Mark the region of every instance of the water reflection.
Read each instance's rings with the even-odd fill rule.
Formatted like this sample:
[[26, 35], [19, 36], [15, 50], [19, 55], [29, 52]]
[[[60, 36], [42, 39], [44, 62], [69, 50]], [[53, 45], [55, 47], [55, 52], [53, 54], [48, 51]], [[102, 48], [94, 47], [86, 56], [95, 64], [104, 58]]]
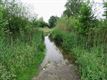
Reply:
[[45, 38], [46, 51], [46, 55], [44, 60], [42, 64], [41, 63], [42, 69], [37, 77], [34, 77], [33, 80], [80, 80], [80, 79], [77, 73], [77, 69], [76, 66], [72, 65], [74, 64], [69, 64], [69, 61], [68, 60], [63, 58], [63, 56], [60, 51], [55, 45], [53, 42], [52, 43], [47, 35]]
[[55, 45], [53, 41], [52, 43], [47, 35], [45, 38], [46, 52], [46, 56], [42, 64], [42, 66], [43, 68], [46, 64], [51, 63], [59, 64], [64, 62], [63, 56], [60, 51]]

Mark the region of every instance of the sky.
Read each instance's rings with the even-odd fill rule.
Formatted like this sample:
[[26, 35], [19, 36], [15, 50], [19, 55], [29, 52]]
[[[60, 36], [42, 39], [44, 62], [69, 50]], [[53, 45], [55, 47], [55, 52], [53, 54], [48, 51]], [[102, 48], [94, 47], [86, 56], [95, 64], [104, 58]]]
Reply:
[[51, 17], [49, 16], [61, 16], [64, 10], [65, 10], [64, 6], [67, 1], [68, 0], [20, 0], [22, 1], [24, 5], [26, 5], [30, 7], [31, 10], [32, 8], [31, 12], [34, 13], [38, 14], [38, 17], [43, 17], [45, 21], [49, 21], [47, 20]]
[[[38, 15], [38, 17], [43, 17], [46, 22], [47, 22], [51, 15], [52, 16], [59, 16], [60, 17], [65, 9], [64, 5], [66, 4], [67, 0], [20, 0], [24, 3], [23, 4], [29, 7], [30, 10], [31, 8], [31, 13], [39, 14]], [[95, 2], [95, 6], [94, 7], [97, 11], [96, 15], [100, 17], [101, 17], [101, 16], [103, 13], [102, 6], [103, 8], [102, 4], [102, 0], [94, 0]]]

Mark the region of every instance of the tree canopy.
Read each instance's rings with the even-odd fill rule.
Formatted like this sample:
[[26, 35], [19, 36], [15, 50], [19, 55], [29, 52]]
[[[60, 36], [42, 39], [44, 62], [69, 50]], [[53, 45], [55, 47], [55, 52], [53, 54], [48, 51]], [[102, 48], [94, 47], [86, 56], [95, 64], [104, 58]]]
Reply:
[[82, 0], [68, 0], [65, 6], [66, 8], [66, 9], [63, 14], [69, 16], [67, 17], [71, 16], [74, 16], [78, 14], [79, 12], [79, 10], [81, 6]]
[[49, 28], [55, 27], [56, 23], [58, 19], [58, 17], [56, 16], [51, 16], [48, 22], [49, 24]]

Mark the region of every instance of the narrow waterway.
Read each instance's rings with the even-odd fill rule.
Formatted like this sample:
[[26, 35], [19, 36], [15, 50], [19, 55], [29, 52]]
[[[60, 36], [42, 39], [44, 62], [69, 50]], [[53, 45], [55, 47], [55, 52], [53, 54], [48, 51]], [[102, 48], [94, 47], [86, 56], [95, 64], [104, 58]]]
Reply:
[[35, 80], [80, 80], [78, 75], [77, 72], [77, 67], [73, 64], [69, 63], [69, 62], [66, 58], [65, 60], [60, 50], [55, 46], [54, 42], [51, 42], [48, 36], [46, 36], [45, 39], [46, 51], [46, 55], [44, 60], [42, 64], [41, 65], [41, 70], [38, 76], [32, 79]]

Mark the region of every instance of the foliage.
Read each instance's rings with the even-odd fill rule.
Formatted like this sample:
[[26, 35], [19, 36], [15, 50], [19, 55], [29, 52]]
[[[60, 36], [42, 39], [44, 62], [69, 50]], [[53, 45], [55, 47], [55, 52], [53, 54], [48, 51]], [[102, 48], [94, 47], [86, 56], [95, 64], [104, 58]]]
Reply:
[[[0, 80], [28, 80], [32, 78], [33, 75], [34, 77], [36, 71], [36, 67], [38, 70], [38, 66], [41, 62], [43, 58], [44, 54], [43, 55], [44, 49], [44, 47], [39, 48], [41, 47], [38, 46], [43, 46], [43, 42], [41, 36], [42, 38], [41, 34], [42, 35], [40, 32], [36, 32], [36, 35], [32, 36], [32, 41], [29, 41], [25, 42], [25, 40], [27, 36], [22, 38], [23, 39], [19, 38], [17, 41], [10, 43], [12, 44], [9, 44], [3, 41], [3, 39], [0, 40], [0, 62], [1, 66], [0, 67], [3, 69], [0, 69], [1, 70], [3, 71], [1, 72], [0, 73]], [[29, 34], [28, 36], [30, 36]], [[42, 52], [41, 50], [42, 48]], [[24, 77], [25, 76], [27, 77]], [[25, 78], [27, 79], [24, 79]]]
[[2, 5], [0, 2], [0, 80], [28, 80], [32, 79], [32, 78], [35, 74], [35, 73], [37, 74], [39, 66], [41, 63], [44, 57], [44, 49], [45, 47], [43, 41], [43, 36], [42, 32], [38, 31], [38, 29], [34, 27], [32, 23], [33, 23], [28, 16], [29, 12], [21, 5], [23, 4], [18, 3], [17, 4], [15, 0], [7, 1], [9, 0], [3, 0], [3, 1]]
[[[57, 45], [62, 48], [65, 52], [75, 56], [76, 60], [75, 63], [78, 64], [79, 70], [80, 70], [81, 80], [106, 80], [107, 78], [106, 76], [107, 72], [107, 68], [106, 70], [107, 65], [106, 63], [107, 61], [106, 57], [107, 58], [106, 52], [107, 46], [106, 47], [107, 43], [106, 42], [107, 38], [106, 34], [107, 34], [106, 32], [102, 33], [104, 32], [101, 32], [105, 30], [99, 30], [97, 33], [95, 30], [95, 33], [91, 32], [90, 33], [94, 33], [90, 35], [88, 35], [88, 40], [87, 37], [84, 37], [76, 33], [72, 32], [68, 32], [62, 31], [58, 29], [58, 30], [53, 31], [53, 33], [51, 35], [51, 39], [53, 39], [57, 44], [60, 43], [61, 43], [61, 45]], [[89, 47], [91, 46], [89, 45], [95, 45], [93, 46]], [[60, 34], [60, 39], [59, 37]]]
[[32, 23], [33, 27], [37, 27], [42, 28], [49, 26], [48, 25], [43, 19], [36, 20], [38, 19], [33, 19]]
[[56, 16], [51, 16], [49, 20], [49, 28], [51, 28], [55, 27], [56, 23], [58, 19], [58, 17]]
[[82, 0], [68, 0], [65, 6], [66, 8], [66, 9], [63, 14], [69, 16], [67, 17], [74, 16], [75, 16], [79, 14], [79, 10], [81, 6]]
[[106, 73], [104, 72], [105, 68], [105, 66], [103, 64], [104, 59], [103, 58], [104, 55], [103, 50], [101, 47], [96, 47], [98, 48], [93, 47], [95, 48], [92, 48], [90, 52], [81, 48], [74, 48], [73, 50], [75, 54], [73, 55], [76, 55], [77, 59], [77, 61], [76, 61], [79, 65], [79, 67], [81, 71], [80, 74], [81, 72], [81, 80], [102, 80], [100, 79], [105, 80], [106, 80]]
[[[96, 19], [92, 13], [92, 9], [86, 2], [82, 3], [79, 9], [79, 14], [77, 10], [78, 15], [77, 13], [76, 15], [78, 16], [73, 15], [67, 16], [63, 15], [58, 21], [56, 25], [56, 29], [54, 30], [50, 36], [55, 42], [55, 43], [59, 43], [61, 44], [57, 46], [61, 47], [66, 53], [68, 53], [74, 56], [76, 59], [75, 63], [78, 65], [80, 72], [80, 74], [81, 80], [107, 80], [107, 76], [106, 78], [107, 72], [107, 68], [106, 70], [107, 64], [107, 30], [107, 26], [106, 28], [107, 23], [106, 20], [100, 20]], [[76, 11], [75, 9], [74, 11]]]
[[80, 9], [79, 20], [81, 24], [81, 26], [79, 28], [80, 34], [81, 32], [84, 36], [85, 33], [85, 35], [89, 32], [87, 31], [91, 31], [89, 30], [93, 28], [96, 21], [93, 14], [92, 13], [91, 7], [84, 3], [83, 3]]
[[[57, 46], [62, 46], [63, 40], [63, 35], [60, 30], [56, 29], [57, 30], [54, 30], [50, 36], [53, 40], [54, 39], [55, 42]], [[59, 33], [61, 34], [58, 34]]]
[[104, 4], [105, 12], [104, 10], [104, 15], [106, 18], [107, 21], [107, 2], [105, 2]]
[[61, 17], [57, 22], [57, 23], [56, 27], [60, 28], [62, 30], [70, 32], [75, 31], [80, 27], [81, 23], [80, 24], [79, 19], [72, 16], [71, 17], [63, 16], [65, 17]]

